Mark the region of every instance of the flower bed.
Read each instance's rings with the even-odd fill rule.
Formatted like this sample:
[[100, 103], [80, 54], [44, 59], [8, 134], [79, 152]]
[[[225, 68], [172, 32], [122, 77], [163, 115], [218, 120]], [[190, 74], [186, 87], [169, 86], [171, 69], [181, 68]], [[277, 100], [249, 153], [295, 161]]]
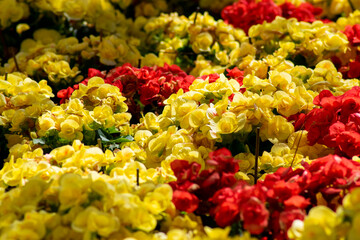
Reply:
[[81, 0], [43, 1], [0, 0], [0, 164], [0, 239], [263, 239], [358, 239], [360, 172], [360, 4], [356, 1], [331, 1], [325, 5], [317, 1], [246, 0], [213, 1]]

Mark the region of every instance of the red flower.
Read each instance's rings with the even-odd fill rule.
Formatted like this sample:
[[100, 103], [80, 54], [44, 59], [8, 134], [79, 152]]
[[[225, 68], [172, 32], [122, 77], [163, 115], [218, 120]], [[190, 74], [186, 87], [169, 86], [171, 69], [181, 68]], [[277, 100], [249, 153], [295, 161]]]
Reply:
[[105, 78], [105, 74], [102, 72], [94, 68], [89, 68], [88, 71], [88, 78], [91, 78], [97, 76], [103, 78]]
[[244, 71], [241, 71], [236, 67], [232, 69], [226, 69], [227, 73], [227, 76], [232, 78], [236, 80], [240, 85], [241, 86], [243, 85]]
[[352, 26], [349, 25], [345, 27], [344, 33], [347, 37], [349, 41], [352, 46], [359, 46], [360, 44], [360, 24], [356, 24]]
[[209, 198], [219, 189], [220, 185], [220, 173], [213, 170], [205, 170], [200, 173], [199, 177], [196, 182], [199, 186], [200, 187], [198, 191], [197, 190], [197, 195], [202, 199], [207, 199]]
[[274, 20], [276, 16], [281, 16], [281, 8], [276, 5], [272, 0], [265, 0], [258, 2], [253, 1], [255, 0], [241, 0], [238, 2], [233, 4], [226, 7], [222, 10], [221, 15], [225, 22], [231, 24], [236, 27], [243, 29], [247, 33], [249, 28], [253, 25], [262, 23], [265, 21], [270, 22]]
[[228, 149], [224, 148], [222, 148], [215, 151], [209, 153], [209, 158], [211, 158], [205, 162], [210, 165], [215, 166], [216, 170], [220, 172], [228, 172], [235, 173], [239, 171], [239, 165], [237, 161], [233, 158], [231, 153]]
[[268, 225], [269, 212], [266, 208], [263, 202], [261, 202], [258, 198], [254, 197], [252, 197], [242, 205], [240, 215], [241, 219], [244, 223], [244, 229], [248, 231], [252, 234], [261, 234]]
[[300, 193], [301, 189], [297, 182], [285, 182], [284, 180], [280, 180], [276, 182], [275, 182], [271, 189], [268, 190], [267, 195], [268, 197], [273, 199], [276, 201], [283, 202], [291, 197]]
[[214, 217], [216, 222], [220, 227], [224, 227], [228, 226], [232, 224], [239, 219], [239, 206], [235, 203], [234, 203], [226, 201], [224, 202], [222, 202], [219, 206], [218, 205], [214, 211], [215, 212]]
[[237, 181], [236, 177], [235, 179], [235, 175], [234, 173], [230, 173], [222, 172], [220, 182], [220, 186], [222, 187], [226, 187], [235, 185], [235, 184]]
[[294, 220], [298, 219], [299, 220], [304, 220], [305, 216], [305, 214], [303, 210], [297, 209], [291, 209], [293, 210], [288, 210], [281, 212], [279, 218], [279, 222], [280, 226], [283, 231], [287, 231], [291, 226]]
[[338, 145], [338, 147], [342, 154], [346, 156], [351, 158], [354, 156], [360, 156], [360, 135], [358, 132], [350, 131], [345, 131], [340, 133], [338, 137], [336, 138], [336, 142]]
[[301, 21], [312, 22], [316, 20], [315, 16], [320, 15], [323, 9], [315, 7], [309, 3], [303, 3], [301, 4], [297, 7], [291, 3], [287, 2], [279, 6], [282, 8], [282, 16], [286, 18], [295, 18], [299, 21]]
[[302, 196], [298, 195], [294, 195], [284, 201], [284, 204], [287, 209], [305, 209], [309, 204], [310, 206], [310, 201]]
[[66, 99], [69, 99], [71, 95], [74, 91], [75, 90], [71, 87], [66, 88], [68, 89], [63, 89], [59, 91], [58, 90], [57, 97], [61, 99], [60, 102], [60, 104], [64, 103]]
[[191, 181], [195, 181], [197, 179], [199, 172], [201, 168], [201, 165], [195, 162], [191, 163], [191, 164], [186, 160], [173, 160], [170, 165], [172, 170], [173, 170], [174, 174], [176, 177], [178, 182], [181, 182], [187, 180]]
[[215, 204], [220, 204], [225, 201], [232, 202], [234, 203], [237, 202], [237, 198], [234, 192], [231, 188], [227, 187], [226, 187], [217, 191], [209, 200], [211, 202]]
[[190, 193], [186, 191], [175, 190], [173, 193], [173, 197], [172, 201], [177, 209], [181, 211], [184, 211], [189, 213], [193, 212], [198, 208], [199, 200], [195, 195]]
[[[359, 78], [360, 76], [360, 61], [353, 61], [349, 63], [349, 69], [347, 73], [348, 78]], [[359, 27], [360, 29], [360, 25], [359, 23]], [[360, 34], [360, 32], [358, 33]], [[360, 37], [360, 35], [358, 36]]]
[[220, 76], [218, 73], [212, 73], [214, 74], [204, 75], [203, 75], [197, 78], [199, 78], [204, 80], [208, 79], [209, 81], [209, 83], [213, 83], [214, 82], [221, 77]]
[[264, 21], [271, 22], [278, 16], [282, 16], [286, 18], [296, 18], [300, 21], [312, 22], [316, 20], [315, 16], [321, 15], [322, 10], [321, 8], [317, 8], [312, 5], [308, 3], [303, 3], [298, 7], [288, 2], [285, 3], [278, 7], [272, 0], [254, 1], [256, 0], [241, 0], [226, 7], [222, 10], [221, 15], [225, 22], [230, 24], [235, 27], [243, 29], [247, 33], [250, 27], [256, 24], [262, 24]]
[[139, 88], [140, 100], [144, 105], [151, 104], [152, 101], [159, 96], [160, 88], [160, 84], [154, 81], [148, 81], [147, 83], [143, 85]]

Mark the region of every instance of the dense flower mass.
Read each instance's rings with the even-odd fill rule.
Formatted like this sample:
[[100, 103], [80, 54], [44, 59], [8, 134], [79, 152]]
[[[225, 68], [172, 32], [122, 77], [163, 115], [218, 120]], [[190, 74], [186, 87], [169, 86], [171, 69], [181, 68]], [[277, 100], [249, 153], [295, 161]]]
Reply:
[[309, 132], [307, 136], [310, 144], [320, 143], [335, 149], [335, 153], [339, 154], [339, 155], [348, 157], [359, 156], [360, 154], [359, 144], [360, 138], [358, 117], [360, 116], [359, 109], [359, 99], [360, 87], [355, 87], [340, 96], [334, 96], [329, 90], [323, 90], [314, 100], [314, 104], [321, 107], [314, 109], [307, 114], [299, 117], [296, 123], [297, 127], [302, 126]]
[[224, 21], [238, 28], [240, 28], [247, 32], [251, 26], [258, 24], [262, 24], [264, 21], [269, 22], [273, 21], [276, 16], [281, 16], [285, 18], [295, 18], [299, 21], [312, 22], [316, 20], [316, 16], [320, 15], [323, 9], [315, 7], [309, 3], [302, 3], [298, 6], [296, 6], [290, 2], [286, 2], [280, 5], [278, 5], [272, 0], [254, 1], [256, 0], [241, 0], [231, 5], [227, 6], [222, 10], [221, 15]]
[[166, 240], [233, 239], [238, 240], [303, 239], [358, 239], [360, 185], [360, 1], [328, 0], [200, 0], [192, 1], [168, 0], [50, 0], [44, 1], [0, 0], [0, 239], [35, 239], [112, 240], [119, 239]]

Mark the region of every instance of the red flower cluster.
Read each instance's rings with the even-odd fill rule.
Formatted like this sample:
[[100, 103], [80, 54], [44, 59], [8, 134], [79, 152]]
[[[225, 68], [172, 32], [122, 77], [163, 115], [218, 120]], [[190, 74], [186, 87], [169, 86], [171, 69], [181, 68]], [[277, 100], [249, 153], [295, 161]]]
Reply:
[[353, 25], [347, 25], [343, 33], [346, 35], [350, 45], [354, 47], [353, 50], [356, 51], [357, 55], [355, 59], [349, 62], [343, 63], [340, 58], [335, 56], [331, 58], [332, 61], [336, 67], [337, 67], [338, 71], [342, 73], [344, 79], [360, 78], [360, 56], [359, 51], [355, 49], [356, 47], [360, 46], [360, 24], [357, 24]]
[[331, 59], [334, 64], [338, 70], [340, 72], [341, 72], [344, 79], [360, 78], [360, 55], [358, 55], [355, 60], [349, 62], [344, 65], [342, 65], [342, 61], [337, 56], [333, 56]]
[[351, 157], [360, 155], [360, 87], [354, 87], [341, 96], [333, 96], [331, 92], [327, 90], [323, 90], [314, 100], [314, 104], [322, 107], [311, 110], [307, 115], [303, 115], [298, 118], [295, 123], [296, 127], [304, 126], [304, 129], [308, 131], [308, 140], [311, 145], [319, 143], [335, 149], [335, 153], [342, 156]]
[[[136, 68], [127, 63], [120, 67], [117, 67], [109, 71], [107, 74], [95, 69], [88, 69], [88, 77], [80, 83], [87, 85], [88, 80], [92, 77], [97, 76], [104, 78], [105, 83], [111, 84], [117, 86], [125, 97], [129, 98], [133, 98], [135, 94], [139, 94], [141, 103], [145, 105], [155, 103], [161, 107], [163, 104], [163, 100], [167, 99], [172, 94], [177, 92], [181, 88], [187, 91], [192, 82], [194, 81], [195, 77], [187, 74], [176, 65], [169, 66], [165, 63], [164, 67], [150, 67]], [[79, 85], [74, 85], [71, 89], [71, 87], [61, 90], [57, 93], [57, 97], [60, 98], [62, 103], [69, 98], [74, 89], [78, 89]]]
[[253, 234], [261, 234], [266, 232], [271, 234], [270, 239], [286, 239], [286, 233], [294, 220], [297, 219], [303, 220], [307, 212], [311, 207], [319, 205], [320, 202], [335, 210], [341, 202], [345, 192], [360, 185], [360, 164], [351, 160], [337, 156], [329, 155], [329, 156], [315, 160], [311, 164], [303, 163], [304, 169], [293, 170], [290, 168], [280, 168], [275, 173], [267, 175], [264, 181], [259, 181], [256, 185], [250, 186], [243, 182], [236, 183], [236, 187], [232, 188], [227, 187], [219, 190], [209, 200], [213, 205], [209, 212], [219, 226], [224, 227], [232, 224], [236, 222], [241, 221], [243, 228]]
[[173, 201], [177, 209], [190, 213], [195, 211], [203, 213], [208, 211], [207, 201], [216, 191], [225, 187], [232, 187], [236, 182], [235, 173], [239, 171], [239, 166], [236, 160], [232, 156], [230, 151], [224, 148], [209, 153], [209, 160], [205, 163], [212, 168], [210, 168], [200, 171], [201, 165], [195, 162], [191, 163], [185, 160], [176, 160], [171, 163], [171, 167], [178, 180], [169, 183], [174, 190]]
[[356, 24], [352, 26], [350, 25], [346, 26], [345, 31], [344, 29], [344, 34], [347, 36], [348, 40], [352, 46], [360, 46], [360, 24]]
[[200, 171], [201, 165], [183, 160], [176, 160], [170, 164], [178, 181], [169, 182], [174, 191], [173, 201], [177, 209], [181, 211], [192, 212], [196, 211], [197, 214], [210, 215], [221, 228], [237, 223], [241, 223], [242, 229], [269, 239], [288, 239], [286, 234], [295, 219], [303, 220], [310, 209], [320, 203], [334, 209], [342, 203], [343, 197], [347, 191], [360, 186], [360, 163], [334, 155], [330, 155], [313, 161], [309, 164], [305, 162], [302, 169], [280, 168], [273, 174], [268, 174], [265, 179], [252, 186], [243, 181], [237, 181], [234, 176], [239, 169], [238, 162], [233, 159], [230, 152], [223, 148], [211, 153], [206, 164], [213, 167]]
[[280, 7], [282, 11], [282, 17], [289, 19], [290, 18], [296, 18], [298, 21], [313, 22], [316, 20], [315, 16], [319, 16], [322, 12], [322, 9], [320, 8], [315, 7], [309, 3], [305, 2], [296, 7], [296, 6], [289, 2], [284, 2]]
[[317, 8], [312, 5], [308, 3], [303, 3], [297, 7], [291, 3], [287, 2], [279, 6], [274, 3], [273, 0], [263, 0], [258, 2], [254, 0], [241, 0], [226, 7], [222, 10], [221, 15], [225, 22], [231, 24], [235, 27], [240, 28], [247, 32], [252, 25], [261, 24], [265, 21], [270, 22], [274, 20], [276, 16], [281, 16], [287, 18], [295, 18], [301, 21], [312, 22], [316, 20], [315, 16], [321, 15], [322, 10], [321, 8]]

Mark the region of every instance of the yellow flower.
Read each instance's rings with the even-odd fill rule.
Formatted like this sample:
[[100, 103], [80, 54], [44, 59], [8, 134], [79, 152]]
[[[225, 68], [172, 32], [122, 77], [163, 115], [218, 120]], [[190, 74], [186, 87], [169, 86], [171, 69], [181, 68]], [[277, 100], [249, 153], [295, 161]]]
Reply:
[[358, 227], [360, 223], [360, 213], [357, 213], [352, 220], [352, 226], [347, 235], [347, 238], [345, 239], [351, 240], [355, 240], [359, 238], [360, 232], [360, 231]]
[[263, 124], [260, 130], [260, 137], [261, 137], [263, 141], [267, 139], [273, 143], [282, 142], [286, 141], [290, 135], [294, 132], [294, 128], [292, 124], [287, 121], [284, 117], [276, 115], [269, 119], [268, 123]]
[[299, 107], [297, 103], [293, 97], [289, 94], [283, 91], [276, 91], [274, 94], [274, 105], [275, 105], [278, 112], [279, 113], [286, 117], [288, 117], [292, 115], [297, 113], [299, 111]]
[[205, 115], [206, 117], [206, 110], [204, 109], [199, 108], [192, 111], [181, 121], [180, 126], [185, 129], [190, 128], [188, 127], [194, 128], [198, 128], [204, 124], [204, 120], [206, 120]]
[[[14, 134], [5, 134], [5, 136], [7, 141], [7, 145], [6, 145], [8, 148], [11, 148], [15, 145], [19, 144], [24, 140], [22, 135]], [[26, 144], [24, 144], [20, 147], [24, 148], [24, 145], [27, 145], [27, 149], [31, 148]], [[12, 153], [11, 149], [10, 150], [10, 152], [9, 157], [11, 153], [12, 155]], [[21, 151], [17, 153], [22, 153], [23, 151]], [[15, 149], [14, 153], [15, 152], [17, 152]], [[16, 156], [15, 159], [17, 159]]]
[[344, 209], [350, 213], [352, 215], [353, 215], [358, 212], [360, 212], [360, 188], [355, 188], [353, 191], [345, 196], [343, 200], [343, 205]]
[[16, 32], [19, 34], [20, 34], [30, 29], [30, 26], [28, 24], [22, 23], [21, 24], [17, 24], [16, 28]]
[[207, 32], [202, 32], [196, 36], [194, 41], [192, 44], [192, 48], [195, 53], [205, 52], [209, 52], [210, 50], [210, 46], [211, 46], [213, 42], [213, 38], [211, 34]]
[[[60, 124], [60, 126], [61, 130], [59, 134], [60, 137], [65, 139], [68, 140], [72, 140], [76, 138], [80, 140], [82, 140], [83, 136], [81, 132], [78, 131], [80, 131], [82, 126], [80, 124], [76, 119], [71, 119], [70, 117]], [[79, 121], [81, 121], [80, 119]]]
[[49, 29], [42, 28], [37, 30], [36, 30], [33, 35], [35, 40], [39, 41], [44, 44], [56, 43], [62, 38], [59, 32], [55, 31], [57, 30]]
[[310, 210], [308, 215], [304, 221], [304, 231], [301, 239], [316, 239], [323, 240], [321, 239], [328, 240], [335, 240], [336, 238], [335, 228], [336, 224], [336, 213], [330, 209], [324, 206], [316, 206]]
[[114, 232], [120, 229], [120, 224], [119, 220], [116, 216], [100, 211], [96, 207], [90, 206], [83, 211], [79, 213], [75, 219], [72, 224], [72, 228], [76, 231], [81, 232], [86, 232], [86, 231], [99, 233], [98, 234], [103, 237], [107, 237]]
[[147, 130], [140, 130], [135, 133], [134, 139], [140, 146], [144, 146], [147, 142], [147, 141], [152, 135], [151, 131]]
[[159, 214], [167, 209], [170, 204], [172, 197], [172, 189], [169, 185], [165, 184], [161, 185], [154, 190], [153, 192], [149, 192], [145, 195], [144, 199], [144, 203], [147, 209], [153, 214]]
[[15, 1], [17, 0], [2, 0], [4, 1], [0, 1], [0, 29], [4, 29], [11, 25], [11, 23], [16, 22], [28, 16], [29, 14], [29, 7], [26, 3], [20, 2]]
[[56, 129], [56, 124], [55, 120], [50, 113], [45, 113], [45, 114], [41, 116], [38, 120], [37, 125], [38, 123], [38, 135], [41, 137], [45, 135], [47, 131], [52, 129]]
[[70, 207], [78, 205], [86, 201], [88, 196], [87, 195], [87, 191], [89, 190], [90, 184], [91, 183], [89, 179], [82, 178], [82, 177], [76, 174], [68, 173], [70, 174], [63, 174], [59, 180], [60, 187], [59, 190], [59, 201], [61, 205], [60, 208], [64, 210], [70, 208]]
[[26, 214], [23, 221], [14, 221], [9, 228], [5, 229], [5, 230], [1, 235], [1, 239], [5, 240], [8, 239], [40, 239], [44, 238], [46, 233], [46, 229], [43, 222], [39, 219], [28, 219], [29, 214]]
[[75, 0], [63, 0], [62, 3], [61, 9], [69, 19], [75, 20], [79, 20], [83, 18], [87, 11], [88, 3], [88, 1], [86, 0], [79, 0], [81, 1]]
[[52, 159], [59, 163], [60, 163], [68, 158], [69, 158], [75, 153], [75, 149], [71, 146], [70, 145], [66, 145], [55, 149], [50, 152], [50, 154], [53, 158]]
[[211, 228], [205, 225], [204, 230], [209, 238], [212, 239], [227, 239], [228, 236], [230, 232], [231, 228], [229, 226], [223, 229], [221, 228]]
[[106, 105], [101, 105], [103, 106], [98, 106], [94, 108], [93, 112], [90, 112], [90, 115], [93, 117], [95, 121], [103, 125], [107, 128], [113, 126], [114, 126], [115, 120], [115, 119], [113, 116], [113, 112], [110, 106]]
[[165, 149], [166, 145], [168, 141], [169, 136], [166, 132], [161, 134], [155, 138], [151, 139], [148, 144], [148, 148], [151, 153], [152, 154], [157, 155], [161, 155], [161, 154]]
[[44, 65], [43, 70], [48, 74], [49, 78], [52, 82], [57, 83], [61, 81], [61, 79], [74, 78], [80, 72], [77, 67], [70, 68], [70, 67], [69, 63], [63, 60], [59, 60], [61, 61], [53, 62], [48, 62], [48, 63]]
[[20, 131], [22, 126], [25, 121], [27, 116], [25, 114], [25, 110], [21, 109], [20, 109], [16, 111], [15, 112], [12, 119], [11, 124], [11, 128], [8, 130], [13, 131]]
[[81, 101], [80, 99], [70, 99], [68, 103], [68, 106], [66, 110], [68, 114], [72, 113], [73, 114], [81, 114], [84, 107], [84, 105]]

